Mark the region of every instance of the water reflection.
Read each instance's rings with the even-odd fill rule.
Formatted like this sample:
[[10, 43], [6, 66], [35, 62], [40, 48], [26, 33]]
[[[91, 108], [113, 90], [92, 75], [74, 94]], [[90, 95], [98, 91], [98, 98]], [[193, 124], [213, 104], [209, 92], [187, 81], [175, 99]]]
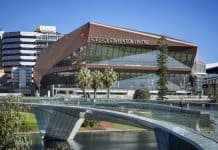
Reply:
[[138, 131], [136, 132], [133, 131], [129, 132], [107, 132], [93, 133], [95, 132], [87, 133], [80, 133], [76, 136], [74, 141], [72, 141], [69, 143], [61, 141], [47, 141], [43, 143], [39, 136], [40, 135], [36, 135], [32, 136], [33, 141], [33, 145], [32, 149], [39, 150], [41, 149], [46, 150], [72, 150], [70, 149], [77, 150], [108, 150], [112, 150], [116, 149], [123, 150], [129, 149], [127, 150], [140, 150], [144, 149], [149, 150], [158, 150], [153, 130], [151, 131]]
[[71, 150], [72, 148], [68, 142], [64, 141], [45, 141], [44, 144], [44, 148], [47, 150]]

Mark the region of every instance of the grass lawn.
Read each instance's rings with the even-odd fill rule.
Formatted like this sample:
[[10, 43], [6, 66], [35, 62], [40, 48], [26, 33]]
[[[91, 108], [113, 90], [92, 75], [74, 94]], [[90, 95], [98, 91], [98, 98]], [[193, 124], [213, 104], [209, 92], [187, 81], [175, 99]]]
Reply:
[[[39, 131], [36, 119], [34, 114], [32, 113], [27, 112], [23, 112], [21, 113], [24, 119], [25, 125], [22, 127], [21, 132], [28, 132], [35, 131]], [[111, 128], [116, 129], [124, 130], [131, 129], [141, 129], [133, 126], [132, 126], [116, 123], [111, 123]], [[98, 129], [102, 130], [102, 129], [99, 125], [98, 123], [97, 125], [92, 128], [88, 127], [90, 126], [84, 127], [80, 127], [80, 131], [98, 130], [100, 130]]]
[[88, 131], [89, 129], [85, 127], [80, 127], [79, 131]]
[[[137, 127], [136, 127], [123, 124], [115, 123], [110, 123], [111, 125], [111, 127], [109, 128], [114, 129], [124, 130], [133, 129], [141, 129]], [[80, 130], [78, 131], [83, 131], [96, 130], [95, 127], [92, 129], [91, 128], [87, 126], [88, 127], [80, 127]], [[98, 129], [103, 130], [105, 129], [100, 129], [100, 128]]]
[[21, 130], [22, 132], [35, 131], [39, 131], [36, 119], [34, 114], [33, 113], [23, 112], [21, 113], [24, 119], [24, 121], [25, 125], [23, 126]]
[[123, 124], [116, 123], [112, 123], [112, 128], [119, 129], [123, 130], [122, 129], [124, 130], [131, 129], [141, 129], [137, 127], [136, 127]]

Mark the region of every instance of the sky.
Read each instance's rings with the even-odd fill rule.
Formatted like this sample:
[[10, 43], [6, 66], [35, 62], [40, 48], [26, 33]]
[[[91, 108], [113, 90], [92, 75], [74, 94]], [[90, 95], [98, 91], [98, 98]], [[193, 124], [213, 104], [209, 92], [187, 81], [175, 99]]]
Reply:
[[211, 63], [218, 62], [218, 0], [0, 0], [1, 13], [0, 14], [0, 28], [5, 31], [33, 31], [37, 25], [54, 25], [57, 27], [57, 31], [61, 33], [68, 33], [89, 21], [132, 29], [165, 35], [194, 43], [198, 45], [198, 59], [206, 63]]

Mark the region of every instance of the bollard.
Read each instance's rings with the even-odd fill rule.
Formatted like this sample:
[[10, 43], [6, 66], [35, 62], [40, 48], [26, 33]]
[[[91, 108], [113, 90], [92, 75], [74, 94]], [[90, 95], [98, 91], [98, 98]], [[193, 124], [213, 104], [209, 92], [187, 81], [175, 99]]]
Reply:
[[190, 107], [188, 102], [187, 105], [188, 110]]

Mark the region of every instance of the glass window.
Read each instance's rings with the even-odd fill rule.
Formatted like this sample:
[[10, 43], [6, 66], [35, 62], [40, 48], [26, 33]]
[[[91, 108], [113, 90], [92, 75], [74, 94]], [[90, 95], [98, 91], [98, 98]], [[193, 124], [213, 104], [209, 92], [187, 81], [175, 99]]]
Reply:
[[113, 48], [113, 53], [112, 54], [113, 58], [115, 58], [119, 57], [119, 50], [117, 46]]
[[109, 59], [113, 58], [113, 53], [114, 47], [110, 45], [109, 44], [106, 56], [107, 59]]
[[97, 49], [95, 49], [95, 54], [98, 58], [99, 57], [101, 56], [102, 46], [103, 45], [99, 44], [97, 45]]
[[180, 52], [176, 52], [175, 58], [178, 60], [180, 60]]
[[182, 61], [185, 62], [186, 62], [186, 53], [182, 53]]

